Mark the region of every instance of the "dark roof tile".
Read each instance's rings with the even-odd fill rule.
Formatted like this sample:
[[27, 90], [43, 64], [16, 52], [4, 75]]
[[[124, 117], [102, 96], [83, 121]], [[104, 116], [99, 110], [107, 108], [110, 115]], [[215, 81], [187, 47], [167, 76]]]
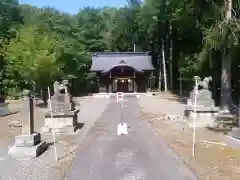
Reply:
[[91, 71], [105, 71], [105, 72], [113, 68], [113, 67], [122, 66], [124, 63], [124, 66], [129, 66], [135, 69], [140, 71], [149, 70], [154, 70], [154, 68], [152, 64], [151, 55], [150, 57], [147, 53], [141, 52], [104, 52], [102, 53], [94, 53], [92, 57], [92, 62]]

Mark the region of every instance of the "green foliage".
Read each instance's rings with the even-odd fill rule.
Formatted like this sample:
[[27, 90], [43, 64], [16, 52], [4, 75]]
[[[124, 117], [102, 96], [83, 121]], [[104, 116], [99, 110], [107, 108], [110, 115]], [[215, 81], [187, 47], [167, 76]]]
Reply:
[[229, 22], [223, 21], [218, 22], [212, 26], [212, 27], [205, 31], [205, 46], [211, 50], [222, 50], [226, 48], [231, 49], [232, 49], [236, 48], [239, 44], [240, 24], [238, 20], [233, 20]]
[[37, 27], [30, 25], [23, 25], [18, 31], [16, 37], [12, 39], [9, 43], [6, 48], [6, 54], [8, 67], [12, 72], [13, 74], [17, 74], [23, 83], [28, 84], [35, 85], [39, 87], [44, 85], [48, 85], [54, 77], [60, 73], [60, 66], [57, 62], [60, 55], [59, 52], [61, 52], [59, 43], [52, 34], [41, 32]]
[[[154, 82], [151, 82], [152, 89], [158, 83], [159, 65], [161, 54], [162, 42], [165, 42], [165, 50], [167, 66], [167, 73], [171, 73], [169, 67], [170, 59], [173, 64], [174, 87], [178, 82], [179, 76], [178, 71], [185, 78], [190, 78], [194, 75], [206, 73], [203, 65], [210, 61], [219, 62], [219, 60], [213, 57], [211, 53], [227, 49], [234, 56], [239, 56], [239, 3], [233, 1], [235, 15], [229, 23], [224, 20], [225, 6], [224, 1], [212, 0], [181, 0], [146, 0], [142, 2], [138, 0], [130, 0], [125, 7], [119, 8], [106, 7], [100, 8], [91, 8], [87, 7], [82, 9], [75, 15], [60, 12], [52, 8], [38, 8], [27, 5], [19, 5], [17, 0], [2, 0], [0, 3], [0, 45], [1, 59], [0, 78], [0, 88], [11, 96], [17, 95], [19, 91], [24, 88], [44, 88], [52, 83], [59, 76], [64, 77], [71, 74], [76, 77], [76, 81], [82, 89], [87, 86], [93, 86], [97, 82], [95, 73], [90, 73], [91, 57], [92, 52], [111, 51], [133, 51], [133, 45], [136, 44], [136, 51], [150, 51], [153, 58], [153, 63], [156, 68], [153, 76]], [[170, 48], [173, 53], [170, 53]]]
[[182, 56], [182, 58], [180, 60], [180, 69], [179, 69], [181, 73], [182, 77], [187, 78], [185, 79], [190, 79], [198, 73], [199, 69], [196, 63], [198, 59], [198, 54], [190, 54], [192, 55], [188, 55]]

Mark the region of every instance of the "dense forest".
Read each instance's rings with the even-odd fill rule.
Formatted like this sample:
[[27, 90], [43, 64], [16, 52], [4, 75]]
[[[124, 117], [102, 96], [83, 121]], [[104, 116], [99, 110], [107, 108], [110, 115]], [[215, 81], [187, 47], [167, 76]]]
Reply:
[[193, 76], [197, 75], [201, 77], [212, 76], [213, 80], [212, 87], [214, 98], [220, 102], [223, 109], [229, 109], [233, 99], [237, 100], [239, 88], [238, 82], [239, 60], [239, 46], [240, 24], [239, 20], [240, 4], [237, 0], [153, 0], [145, 0], [141, 2], [137, 0], [128, 0], [125, 7], [119, 8], [110, 7], [94, 8], [88, 7], [81, 9], [74, 15], [60, 12], [53, 8], [38, 8], [28, 5], [20, 5], [17, 0], [0, 0], [0, 54], [1, 58], [0, 87], [5, 97], [18, 98], [21, 94], [22, 89], [27, 88], [38, 92], [46, 87], [59, 77], [72, 77], [77, 85], [75, 93], [81, 93], [93, 90], [96, 83], [95, 74], [89, 71], [92, 52], [113, 51], [129, 52], [134, 50], [147, 52], [151, 54], [155, 70], [151, 77], [151, 88], [184, 93], [193, 88]]

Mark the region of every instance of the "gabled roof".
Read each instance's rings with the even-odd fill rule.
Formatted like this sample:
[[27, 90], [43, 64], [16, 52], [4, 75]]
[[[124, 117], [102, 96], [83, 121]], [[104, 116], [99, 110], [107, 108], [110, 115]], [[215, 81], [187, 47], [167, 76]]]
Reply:
[[123, 66], [127, 66], [132, 68], [139, 72], [149, 70], [154, 70], [154, 68], [152, 64], [151, 56], [150, 56], [145, 52], [102, 52], [100, 53], [94, 53], [92, 57], [92, 62], [91, 71], [94, 71], [107, 72], [116, 67]]

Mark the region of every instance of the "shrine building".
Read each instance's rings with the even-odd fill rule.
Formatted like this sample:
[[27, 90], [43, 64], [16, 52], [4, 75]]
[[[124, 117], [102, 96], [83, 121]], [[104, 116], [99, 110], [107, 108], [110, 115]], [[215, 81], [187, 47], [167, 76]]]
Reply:
[[98, 81], [98, 89], [99, 93], [110, 93], [123, 92], [127, 93], [140, 92], [146, 92], [148, 87], [149, 77], [150, 73], [154, 70], [151, 57], [148, 53], [144, 52], [99, 52], [92, 55], [92, 62], [91, 71], [97, 73]]

